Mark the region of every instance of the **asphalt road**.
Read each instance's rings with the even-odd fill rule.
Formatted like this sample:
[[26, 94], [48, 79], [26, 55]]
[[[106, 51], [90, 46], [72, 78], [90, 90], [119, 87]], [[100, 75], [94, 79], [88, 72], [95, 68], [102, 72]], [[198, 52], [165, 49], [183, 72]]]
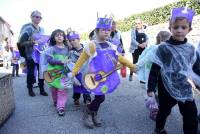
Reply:
[[[66, 113], [64, 117], [59, 117], [57, 114], [52, 102], [51, 96], [45, 97], [39, 95], [39, 89], [37, 88], [34, 89], [36, 96], [34, 97], [29, 97], [27, 93], [25, 75], [18, 78], [14, 78], [14, 91], [15, 95], [16, 107], [15, 111], [8, 121], [0, 128], [0, 134], [152, 134], [155, 124], [148, 116], [148, 111], [144, 104], [145, 93], [144, 85], [141, 85], [136, 78], [131, 82], [128, 81], [128, 78], [123, 78], [120, 85], [117, 90], [113, 93], [106, 96], [105, 102], [101, 105], [99, 113], [99, 117], [103, 122], [103, 126], [100, 128], [89, 129], [82, 125], [82, 117], [83, 113], [84, 105], [78, 108], [73, 106], [72, 93], [70, 89], [68, 96], [68, 100], [66, 108]], [[169, 134], [182, 134], [182, 119], [177, 106], [173, 108], [172, 112], [167, 121], [166, 125], [166, 129]], [[197, 105], [200, 110], [200, 100], [198, 95], [195, 95]], [[46, 86], [46, 91], [48, 91]]]

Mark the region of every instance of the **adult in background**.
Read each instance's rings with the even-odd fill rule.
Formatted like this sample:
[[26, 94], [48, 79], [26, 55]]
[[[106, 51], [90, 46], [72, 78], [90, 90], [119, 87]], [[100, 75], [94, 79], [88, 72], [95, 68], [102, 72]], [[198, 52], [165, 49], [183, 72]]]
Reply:
[[[148, 42], [148, 37], [146, 33], [145, 34], [145, 30], [146, 26], [144, 26], [142, 20], [140, 19], [136, 19], [135, 22], [135, 27], [132, 29], [131, 34], [131, 42], [129, 50], [130, 53], [132, 53], [133, 60], [133, 64], [136, 64], [138, 60], [139, 57], [143, 51], [147, 46]], [[130, 70], [129, 81], [132, 81], [133, 72], [131, 71]]]
[[117, 48], [119, 52], [123, 54], [124, 56], [125, 51], [123, 47], [123, 44], [121, 34], [117, 29], [117, 23], [118, 22], [114, 21], [112, 23], [112, 27], [111, 31], [112, 29], [110, 36], [111, 42], [119, 47], [117, 47]]
[[[37, 10], [32, 12], [30, 17], [32, 22], [27, 24], [23, 25], [21, 29], [20, 34], [18, 45], [18, 48], [21, 56], [25, 58], [27, 69], [27, 86], [29, 95], [33, 97], [35, 96], [35, 93], [33, 91], [33, 85], [35, 82], [34, 70], [36, 65], [38, 71], [38, 75], [40, 73], [39, 68], [39, 64], [34, 62], [33, 57], [32, 55], [34, 50], [33, 46], [40, 43], [41, 42], [33, 40], [33, 35], [36, 34], [44, 34], [44, 30], [42, 27], [38, 26], [42, 19], [41, 13]], [[44, 89], [44, 79], [41, 79], [39, 76], [38, 78], [38, 85], [40, 90], [40, 94], [44, 96], [48, 96]]]

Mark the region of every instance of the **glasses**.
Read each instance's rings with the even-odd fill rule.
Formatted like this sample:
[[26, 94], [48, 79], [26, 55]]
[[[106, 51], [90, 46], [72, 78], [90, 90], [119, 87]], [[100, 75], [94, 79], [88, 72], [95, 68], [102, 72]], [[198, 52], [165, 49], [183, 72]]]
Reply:
[[176, 30], [180, 28], [184, 30], [188, 28], [187, 26], [175, 26], [172, 28]]
[[37, 19], [42, 19], [42, 17], [40, 16], [33, 16]]

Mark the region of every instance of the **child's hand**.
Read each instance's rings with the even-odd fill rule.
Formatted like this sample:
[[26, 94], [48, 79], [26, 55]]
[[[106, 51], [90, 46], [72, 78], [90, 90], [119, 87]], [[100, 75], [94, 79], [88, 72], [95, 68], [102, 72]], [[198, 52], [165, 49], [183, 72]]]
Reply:
[[70, 74], [69, 72], [67, 76], [72, 79], [74, 84], [78, 86], [81, 86], [81, 84], [79, 80], [74, 76], [72, 72], [70, 72]]
[[147, 93], [148, 97], [153, 97], [154, 95], [154, 93], [153, 92], [149, 92]]
[[79, 80], [75, 77], [74, 77], [73, 81], [74, 79], [74, 84], [78, 86], [81, 86], [81, 84]]
[[137, 72], [137, 68], [135, 64], [134, 65], [131, 69], [130, 67], [130, 71], [136, 73]]
[[68, 64], [72, 61], [69, 59], [65, 59], [67, 60], [62, 61], [63, 64], [66, 68], [67, 64]]
[[144, 44], [143, 43], [138, 45], [140, 48], [144, 48]]
[[43, 41], [44, 43], [43, 39], [38, 39], [40, 40], [34, 40], [35, 45], [41, 44]]
[[95, 81], [100, 81], [102, 79], [102, 75], [100, 74], [96, 74], [95, 77]]

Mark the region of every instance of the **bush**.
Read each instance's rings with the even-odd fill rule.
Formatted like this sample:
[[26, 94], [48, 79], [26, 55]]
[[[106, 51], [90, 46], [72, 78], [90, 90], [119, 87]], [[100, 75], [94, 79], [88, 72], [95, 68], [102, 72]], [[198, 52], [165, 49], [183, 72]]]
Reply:
[[177, 7], [183, 7], [188, 4], [188, 7], [194, 9], [196, 12], [196, 14], [200, 14], [200, 5], [198, 4], [196, 0], [181, 0], [181, 1], [174, 3], [166, 5], [166, 6], [154, 9], [153, 10], [138, 14], [133, 15], [122, 20], [117, 21], [118, 25], [118, 29], [123, 32], [130, 30], [134, 25], [135, 20], [136, 18], [140, 18], [146, 23], [149, 25], [153, 25], [166, 22], [168, 21], [170, 16], [171, 10], [172, 8]]

